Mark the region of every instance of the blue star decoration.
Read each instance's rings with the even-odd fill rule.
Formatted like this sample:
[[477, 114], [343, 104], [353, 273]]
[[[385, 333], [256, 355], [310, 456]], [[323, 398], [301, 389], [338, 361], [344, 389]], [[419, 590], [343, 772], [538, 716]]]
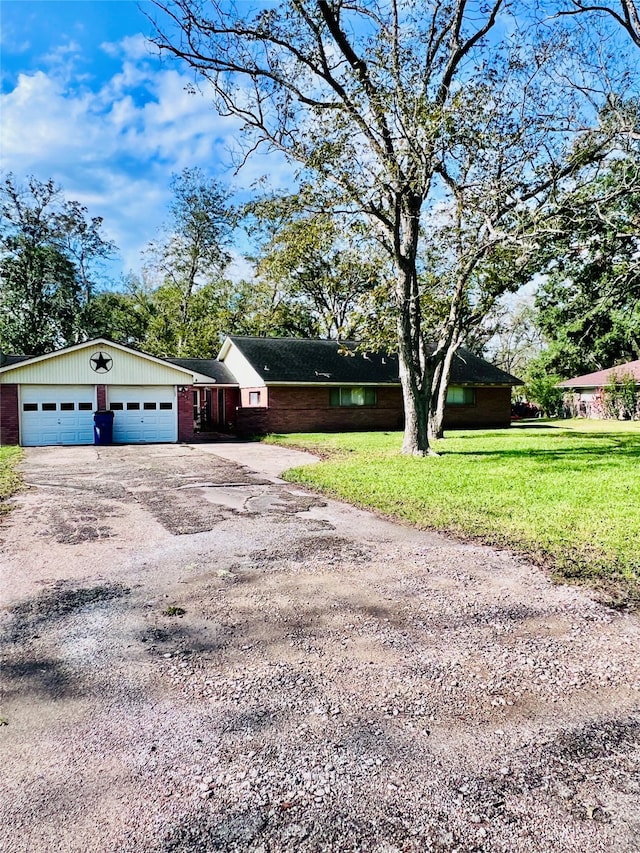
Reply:
[[113, 360], [107, 353], [100, 351], [92, 356], [90, 359], [91, 366], [94, 371], [98, 373], [106, 373], [112, 368]]

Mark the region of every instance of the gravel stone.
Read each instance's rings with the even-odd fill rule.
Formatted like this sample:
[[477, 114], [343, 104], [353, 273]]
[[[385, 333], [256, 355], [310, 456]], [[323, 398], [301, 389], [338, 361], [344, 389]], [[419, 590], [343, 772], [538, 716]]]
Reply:
[[[185, 853], [195, 851], [242, 853], [544, 853], [637, 853], [640, 834], [640, 623], [635, 615], [610, 611], [578, 588], [554, 585], [541, 570], [505, 552], [443, 539], [296, 489], [277, 479], [277, 447], [225, 445], [28, 449], [23, 469], [29, 486], [0, 528], [0, 720], [0, 853]], [[245, 452], [256, 470], [233, 464]]]

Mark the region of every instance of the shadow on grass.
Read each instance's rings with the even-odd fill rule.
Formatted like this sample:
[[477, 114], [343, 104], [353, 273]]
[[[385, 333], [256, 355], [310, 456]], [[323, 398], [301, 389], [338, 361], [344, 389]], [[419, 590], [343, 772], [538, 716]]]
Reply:
[[[630, 457], [640, 456], [640, 435], [631, 435], [627, 433], [586, 434], [580, 433], [564, 433], [562, 438], [550, 437], [556, 444], [548, 447], [504, 447], [467, 450], [447, 447], [446, 439], [443, 447], [437, 447], [441, 457], [449, 456], [494, 457], [509, 459], [532, 459], [553, 457], [566, 460], [575, 457], [591, 456], [595, 459], [600, 457], [607, 458], [613, 452]], [[455, 436], [455, 443], [475, 438], [473, 436]]]

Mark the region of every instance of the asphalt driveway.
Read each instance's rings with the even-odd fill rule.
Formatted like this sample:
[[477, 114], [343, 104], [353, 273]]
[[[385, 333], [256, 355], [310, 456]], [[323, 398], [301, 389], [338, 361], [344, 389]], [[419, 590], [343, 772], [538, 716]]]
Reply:
[[28, 486], [0, 528], [0, 851], [33, 853], [56, 850], [104, 853], [190, 851], [536, 851], [637, 851], [640, 847], [640, 630], [637, 617], [607, 610], [578, 589], [554, 586], [541, 571], [503, 552], [445, 540], [309, 494], [277, 480], [280, 471], [307, 456], [261, 445], [46, 448], [28, 450], [23, 469]]

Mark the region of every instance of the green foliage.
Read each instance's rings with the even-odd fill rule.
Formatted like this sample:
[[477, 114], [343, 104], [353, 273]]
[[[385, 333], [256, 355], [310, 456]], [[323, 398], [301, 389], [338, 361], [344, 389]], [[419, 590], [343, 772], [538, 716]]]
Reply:
[[121, 291], [102, 291], [94, 296], [90, 305], [85, 329], [88, 337], [104, 337], [128, 345], [139, 347], [145, 339], [148, 320], [148, 300], [145, 294], [136, 288], [135, 283], [130, 280], [127, 284], [126, 289]]
[[19, 489], [22, 481], [16, 467], [22, 457], [22, 450], [18, 447], [0, 446], [0, 515], [7, 510], [7, 505], [6, 500]]
[[566, 194], [559, 199], [550, 218], [550, 235], [540, 252], [541, 268], [548, 275], [536, 298], [537, 324], [549, 344], [543, 361], [549, 371], [562, 374], [565, 378], [590, 372], [640, 357], [640, 266], [638, 259], [640, 248], [640, 161], [637, 153], [611, 162], [606, 170], [586, 186]]
[[147, 313], [143, 346], [151, 355], [211, 357], [221, 343], [223, 307], [227, 304], [229, 283], [222, 274], [230, 259], [226, 250], [235, 220], [235, 213], [228, 203], [228, 194], [217, 181], [205, 177], [200, 169], [186, 169], [172, 181], [174, 199], [170, 207], [170, 221], [161, 240], [148, 248], [145, 268]]
[[635, 377], [631, 374], [623, 372], [619, 374], [615, 371], [611, 375], [609, 381], [602, 391], [601, 407], [606, 418], [620, 420], [634, 420], [640, 417], [640, 391]]
[[598, 432], [584, 432], [590, 425], [579, 422], [572, 430], [556, 427], [449, 433], [445, 444], [437, 445], [440, 458], [408, 458], [399, 456], [401, 437], [398, 433], [301, 434], [275, 437], [271, 439], [321, 453], [326, 461], [285, 473], [286, 479], [316, 488], [339, 498], [389, 514], [424, 528], [435, 529], [518, 551], [555, 570], [559, 577], [588, 582], [609, 592], [615, 599], [640, 604], [640, 555], [637, 545], [640, 538], [640, 482], [637, 476], [637, 461], [640, 450], [640, 432], [598, 422]]
[[563, 390], [555, 386], [562, 380], [557, 375], [534, 371], [530, 372], [524, 388], [524, 393], [528, 401], [537, 404], [542, 410], [546, 417], [558, 417], [562, 415], [563, 403]]
[[[388, 274], [388, 259], [365, 231], [358, 219], [342, 217], [326, 209], [321, 209], [321, 199], [313, 196], [311, 188], [304, 188], [299, 195], [264, 199], [248, 205], [245, 211], [250, 217], [250, 233], [261, 242], [255, 263], [258, 280], [267, 288], [278, 295], [279, 301], [303, 310], [311, 318], [317, 335], [321, 337], [354, 340], [368, 337], [368, 323], [376, 299]], [[388, 302], [388, 285], [385, 296]]]
[[180, 617], [184, 616], [186, 614], [186, 610], [180, 606], [171, 605], [161, 612], [166, 616], [171, 617], [175, 616]]
[[94, 275], [97, 263], [111, 253], [114, 247], [100, 235], [101, 218], [88, 219], [86, 209], [76, 202], [62, 200], [60, 189], [51, 181], [41, 182], [31, 177], [25, 187], [18, 186], [12, 175], [7, 175], [0, 189], [1, 228], [0, 233], [0, 297], [3, 307], [0, 323], [0, 350], [31, 354], [38, 354], [79, 341], [86, 337], [91, 326], [92, 303], [95, 290]]

